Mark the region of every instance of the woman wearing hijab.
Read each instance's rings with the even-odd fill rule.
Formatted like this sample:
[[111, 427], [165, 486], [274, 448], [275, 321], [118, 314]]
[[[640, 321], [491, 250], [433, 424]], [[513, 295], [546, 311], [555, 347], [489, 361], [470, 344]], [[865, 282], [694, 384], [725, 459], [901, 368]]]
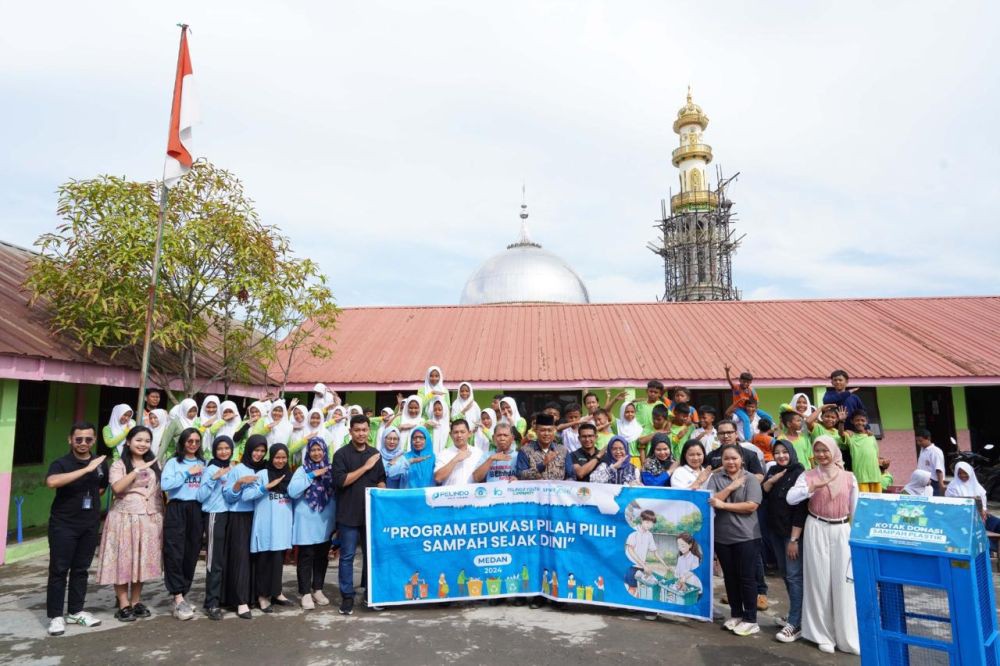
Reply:
[[160, 464], [164, 469], [167, 461], [176, 455], [178, 438], [182, 431], [192, 428], [198, 428], [198, 405], [192, 398], [185, 398], [168, 412], [170, 417], [168, 426], [162, 436], [160, 449], [157, 453], [157, 457]]
[[[497, 421], [496, 413], [491, 407], [480, 411], [479, 423], [476, 427], [473, 438], [473, 444], [482, 454], [489, 455], [494, 449], [493, 434]], [[513, 451], [513, 441], [511, 450]]]
[[445, 402], [446, 414], [448, 413], [449, 401], [449, 394], [444, 385], [443, 371], [437, 366], [431, 366], [426, 373], [423, 388], [418, 392], [418, 396], [421, 400], [422, 404], [430, 406], [431, 401], [435, 398], [440, 398]]
[[221, 402], [219, 409], [220, 417], [210, 427], [213, 437], [225, 436], [231, 438], [235, 447], [235, 436], [237, 432], [243, 424], [238, 407], [234, 401], [226, 400]]
[[805, 504], [789, 505], [786, 496], [805, 469], [798, 460], [795, 448], [785, 440], [778, 440], [773, 446], [774, 465], [769, 468], [763, 484], [768, 528], [767, 533], [789, 596], [789, 609], [785, 626], [775, 635], [779, 642], [792, 642], [800, 638], [803, 591], [803, 571], [801, 551], [801, 537], [808, 512]]
[[329, 559], [330, 538], [334, 528], [335, 506], [333, 477], [330, 471], [328, 447], [321, 437], [313, 437], [307, 442], [303, 465], [296, 470], [288, 486], [288, 494], [294, 501], [292, 531], [292, 544], [298, 547], [297, 568], [296, 573], [302, 608], [306, 610], [314, 609], [316, 605], [327, 606], [330, 602], [323, 592]]
[[349, 437], [349, 420], [347, 416], [347, 410], [343, 405], [338, 405], [332, 409], [329, 430], [329, 435], [328, 446], [331, 452], [335, 452], [344, 445]]
[[704, 486], [712, 472], [712, 468], [706, 463], [707, 455], [704, 445], [698, 440], [689, 440], [682, 449], [680, 460], [675, 463], [676, 467], [672, 471], [670, 479], [670, 486], [674, 488], [687, 489], [698, 489]]
[[220, 420], [220, 401], [218, 397], [214, 395], [208, 395], [203, 401], [200, 410], [198, 427], [202, 433], [203, 440], [202, 441], [203, 451], [208, 452], [212, 450], [212, 444], [215, 434], [213, 428]]
[[401, 488], [402, 479], [406, 471], [406, 465], [403, 458], [403, 451], [400, 443], [401, 441], [400, 431], [393, 426], [384, 431], [378, 447], [387, 476], [387, 488]]
[[180, 620], [188, 620], [194, 617], [194, 608], [185, 598], [190, 590], [201, 548], [203, 529], [201, 504], [198, 499], [204, 465], [201, 443], [202, 437], [198, 428], [190, 427], [182, 431], [178, 437], [175, 456], [164, 465], [160, 486], [166, 494], [168, 503], [166, 508], [163, 532], [164, 546], [163, 550], [165, 587], [174, 599], [173, 616]]
[[149, 617], [151, 613], [141, 601], [141, 594], [144, 582], [157, 579], [162, 575], [163, 504], [159, 481], [160, 469], [151, 450], [152, 434], [149, 428], [141, 425], [129, 429], [122, 447], [121, 458], [111, 465], [108, 478], [115, 498], [104, 525], [97, 571], [97, 584], [114, 585], [119, 608], [114, 617], [123, 623]]
[[411, 395], [404, 400], [401, 406], [400, 413], [396, 420], [393, 423], [400, 431], [402, 439], [401, 445], [404, 450], [410, 450], [410, 438], [414, 429], [424, 425], [424, 418], [422, 412], [422, 404], [418, 395]]
[[629, 446], [629, 454], [632, 459], [632, 464], [638, 467], [642, 466], [643, 458], [640, 454], [640, 445], [638, 442], [639, 437], [643, 435], [643, 426], [636, 418], [636, 408], [634, 402], [624, 402], [620, 408], [619, 417], [616, 421], [615, 426], [616, 433], [627, 441]]
[[250, 544], [250, 551], [254, 569], [255, 591], [260, 609], [263, 613], [273, 613], [272, 604], [287, 606], [292, 604], [282, 592], [282, 567], [285, 553], [292, 545], [293, 506], [288, 491], [291, 478], [288, 448], [284, 443], [275, 443], [269, 447], [267, 467], [256, 474], [256, 481], [247, 485], [241, 490], [241, 500], [254, 503], [254, 510]]
[[170, 419], [168, 412], [166, 410], [157, 408], [150, 411], [147, 418], [152, 435], [152, 443], [151, 450], [154, 456], [158, 455], [163, 436], [167, 429]]
[[794, 505], [808, 501], [808, 514], [804, 530], [804, 599], [802, 623], [802, 635], [808, 640], [815, 642], [823, 653], [833, 653], [836, 648], [852, 654], [860, 654], [853, 577], [850, 570], [850, 519], [857, 501], [858, 485], [853, 474], [842, 469], [842, 452], [831, 437], [822, 435], [813, 442], [814, 468], [799, 476], [787, 495], [788, 503]]
[[202, 513], [207, 535], [206, 568], [206, 592], [203, 606], [210, 620], [222, 620], [221, 602], [226, 554], [226, 537], [229, 513], [229, 503], [225, 500], [224, 492], [232, 466], [233, 454], [235, 446], [232, 439], [226, 435], [219, 435], [214, 438], [212, 445], [212, 456], [202, 475], [202, 482], [196, 497], [201, 504]]
[[267, 439], [269, 447], [275, 444], [282, 444], [287, 445], [292, 436], [293, 428], [284, 400], [280, 399], [272, 403], [270, 411], [271, 422], [267, 426]]
[[434, 468], [436, 459], [430, 441], [430, 433], [422, 426], [418, 426], [412, 430], [410, 438], [410, 450], [405, 453], [403, 457], [406, 465], [406, 470], [400, 485], [401, 488], [423, 488], [435, 486], [434, 475]]
[[515, 400], [510, 397], [505, 397], [500, 400], [500, 421], [508, 424], [513, 428], [515, 435], [515, 441], [518, 442], [523, 438], [527, 431], [527, 422], [519, 413]]
[[803, 419], [805, 419], [812, 415], [815, 409], [806, 393], [799, 392], [793, 395], [789, 404], [794, 410], [802, 415]]
[[392, 426], [393, 422], [395, 419], [395, 413], [393, 409], [389, 407], [385, 407], [380, 412], [380, 417], [377, 421], [377, 427], [374, 429], [375, 437], [374, 441], [377, 443], [382, 441], [383, 434], [388, 427]]
[[[973, 468], [969, 463], [960, 462], [955, 465], [953, 480], [948, 485], [945, 492], [945, 497], [965, 497], [977, 500], [979, 504], [978, 508], [985, 523], [986, 531], [1000, 532], [1000, 518], [988, 513], [987, 506], [987, 492], [979, 483]], [[991, 548], [995, 550], [992, 541]]]
[[670, 486], [670, 471], [673, 466], [673, 461], [671, 457], [671, 445], [669, 433], [655, 433], [651, 441], [650, 448], [652, 453], [643, 464], [640, 477], [643, 486]]
[[266, 468], [267, 441], [264, 435], [256, 434], [249, 437], [243, 451], [240, 463], [230, 470], [222, 493], [229, 506], [229, 514], [227, 518], [226, 543], [225, 583], [223, 597], [225, 605], [236, 605], [238, 617], [250, 620], [252, 616], [249, 608], [253, 587], [250, 545], [255, 504], [250, 501], [244, 501], [241, 496], [244, 486], [256, 483], [258, 473]]
[[118, 404], [113, 408], [108, 424], [104, 427], [102, 432], [105, 445], [108, 449], [114, 450], [116, 459], [120, 457], [122, 452], [122, 445], [128, 432], [135, 426], [135, 422], [132, 418], [133, 412], [130, 406], [126, 404]]
[[282, 442], [288, 445], [291, 464], [297, 467], [301, 462], [301, 457], [300, 453], [310, 438], [310, 434], [312, 430], [309, 426], [309, 412], [304, 405], [298, 404], [290, 409], [290, 417], [291, 431], [286, 442]]
[[603, 460], [591, 474], [590, 481], [596, 483], [604, 483], [618, 485], [636, 485], [638, 481], [638, 474], [628, 454], [628, 442], [622, 437], [617, 435], [612, 437], [608, 444]]
[[705, 487], [713, 493], [708, 502], [715, 509], [714, 528], [715, 551], [722, 569], [731, 616], [724, 624], [724, 628], [740, 636], [749, 636], [759, 632], [757, 621], [757, 599], [758, 595], [757, 568], [760, 557], [761, 536], [756, 512], [763, 499], [761, 486], [755, 475], [744, 469], [744, 459], [741, 447], [735, 444], [726, 444], [721, 447], [722, 468], [711, 476]]
[[425, 422], [425, 426], [431, 431], [433, 449], [436, 455], [445, 449], [449, 445], [450, 429], [450, 422], [447, 415], [447, 406], [444, 400], [436, 396], [428, 407], [429, 416]]
[[931, 474], [926, 470], [918, 469], [913, 472], [909, 481], [904, 487], [901, 494], [905, 495], [933, 497], [933, 490], [931, 486]]
[[451, 420], [464, 419], [469, 423], [470, 429], [474, 429], [478, 424], [482, 409], [475, 400], [473, 388], [469, 382], [460, 382], [458, 389], [458, 397], [451, 407]]

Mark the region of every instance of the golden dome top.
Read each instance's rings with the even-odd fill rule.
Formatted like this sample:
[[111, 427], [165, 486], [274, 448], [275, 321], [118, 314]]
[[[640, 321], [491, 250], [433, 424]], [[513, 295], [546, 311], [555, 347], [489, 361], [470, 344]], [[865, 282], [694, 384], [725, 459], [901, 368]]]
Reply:
[[702, 130], [706, 130], [709, 119], [698, 105], [693, 103], [692, 98], [691, 90], [689, 85], [688, 89], [686, 103], [677, 113], [677, 118], [674, 122], [673, 129], [675, 133], [679, 133], [680, 128], [686, 125], [696, 124], [700, 126]]

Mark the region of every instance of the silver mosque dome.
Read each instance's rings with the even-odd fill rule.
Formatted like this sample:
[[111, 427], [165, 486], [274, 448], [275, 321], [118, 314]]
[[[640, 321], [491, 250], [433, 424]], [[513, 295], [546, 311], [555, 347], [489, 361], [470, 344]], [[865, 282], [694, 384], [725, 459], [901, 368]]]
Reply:
[[528, 235], [526, 221], [528, 217], [527, 206], [522, 202], [520, 215], [521, 221], [521, 238], [501, 252], [487, 259], [467, 281], [462, 293], [460, 303], [466, 305], [505, 303], [589, 303], [589, 294], [582, 280], [565, 261], [532, 241]]

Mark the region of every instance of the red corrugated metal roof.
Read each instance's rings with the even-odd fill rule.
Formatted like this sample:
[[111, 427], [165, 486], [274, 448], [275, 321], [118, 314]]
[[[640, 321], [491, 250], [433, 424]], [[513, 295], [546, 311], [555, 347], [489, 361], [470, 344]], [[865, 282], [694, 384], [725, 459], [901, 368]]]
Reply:
[[421, 382], [428, 365], [441, 365], [449, 386], [461, 380], [506, 388], [611, 385], [640, 385], [653, 378], [699, 386], [720, 386], [723, 365], [728, 362], [735, 370], [750, 369], [761, 386], [824, 383], [833, 368], [843, 368], [859, 383], [1000, 383], [1000, 296], [978, 297], [561, 305], [531, 304], [472, 306], [379, 307], [344, 309], [334, 333], [333, 355], [324, 360], [297, 353], [290, 375], [294, 387], [321, 382], [352, 389], [401, 388]]

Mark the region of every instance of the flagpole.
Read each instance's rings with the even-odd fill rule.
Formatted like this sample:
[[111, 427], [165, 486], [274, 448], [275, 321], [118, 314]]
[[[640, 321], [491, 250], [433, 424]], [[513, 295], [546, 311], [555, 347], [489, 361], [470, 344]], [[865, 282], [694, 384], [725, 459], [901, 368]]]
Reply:
[[[144, 426], [145, 393], [147, 381], [151, 348], [152, 329], [158, 284], [163, 232], [168, 202], [169, 192], [165, 178], [160, 183], [160, 192], [159, 209], [150, 283], [147, 300], [147, 306], [139, 386], [135, 413], [135, 422]], [[184, 35], [189, 25], [178, 23], [181, 30], [179, 53], [180, 58], [184, 43]]]

